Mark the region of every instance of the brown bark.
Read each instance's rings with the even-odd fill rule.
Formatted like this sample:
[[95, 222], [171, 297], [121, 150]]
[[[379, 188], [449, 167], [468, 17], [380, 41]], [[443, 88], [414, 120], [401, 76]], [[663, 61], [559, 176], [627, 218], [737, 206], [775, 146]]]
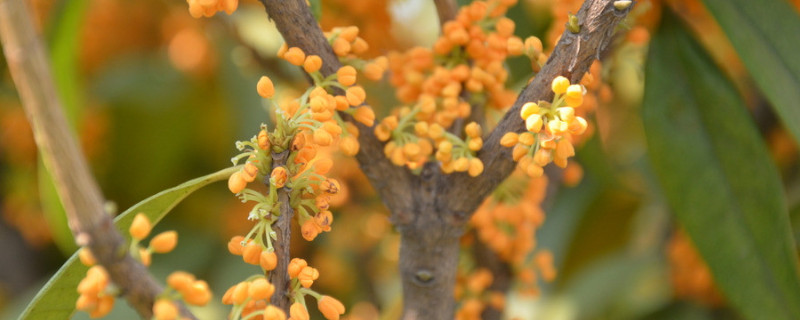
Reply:
[[[273, 224], [273, 229], [277, 235], [277, 239], [273, 241], [273, 245], [277, 258], [277, 264], [275, 269], [269, 272], [269, 282], [275, 286], [276, 290], [271, 299], [270, 303], [283, 310], [288, 313], [291, 302], [290, 297], [288, 294], [291, 282], [288, 273], [288, 266], [291, 259], [290, 255], [291, 223], [294, 212], [290, 204], [290, 191], [285, 187], [276, 190], [280, 207], [280, 215], [276, 223]], [[272, 156], [273, 160], [272, 165], [273, 169], [281, 166], [285, 166], [289, 155], [290, 151], [286, 150], [279, 153], [273, 152]], [[269, 180], [269, 175], [264, 178]], [[269, 181], [265, 182], [269, 186]]]
[[455, 18], [459, 9], [456, 0], [434, 0], [435, 5], [437, 10], [437, 14], [439, 19], [440, 25], [444, 25], [447, 21], [452, 20]]
[[[361, 148], [356, 157], [366, 175], [392, 213], [391, 220], [401, 234], [400, 260], [399, 265], [403, 286], [404, 307], [403, 319], [452, 319], [454, 311], [453, 291], [458, 257], [459, 239], [470, 216], [492, 190], [510, 174], [517, 164], [511, 159], [511, 149], [500, 146], [499, 140], [507, 131], [524, 132], [524, 123], [517, 113], [524, 102], [553, 99], [549, 83], [558, 75], [566, 76], [573, 82], [578, 82], [596, 57], [610, 42], [615, 28], [629, 12], [630, 8], [621, 11], [614, 9], [613, 0], [587, 0], [577, 14], [582, 27], [578, 35], [565, 31], [549, 60], [536, 77], [521, 93], [514, 105], [485, 140], [484, 149], [478, 154], [485, 167], [484, 174], [472, 179], [465, 173], [443, 174], [436, 163], [427, 163], [420, 175], [414, 175], [404, 168], [394, 166], [383, 154], [383, 144], [377, 140], [371, 128], [355, 122], [360, 131], [359, 141]], [[332, 74], [341, 66], [304, 0], [261, 0], [288, 45], [301, 48], [308, 54], [318, 54], [323, 60], [322, 74], [326, 76]], [[455, 15], [456, 11], [446, 8], [453, 1], [436, 1], [440, 17]]]
[[[35, 139], [47, 168], [52, 174], [60, 198], [64, 205], [70, 227], [78, 244], [89, 248], [98, 261], [108, 272], [111, 279], [120, 289], [132, 307], [144, 318], [151, 318], [154, 297], [163, 290], [150, 275], [145, 267], [128, 254], [126, 241], [117, 231], [110, 216], [104, 211], [102, 194], [68, 126], [56, 93], [44, 47], [32, 24], [30, 11], [24, 0], [6, 0], [0, 3], [0, 37], [10, 70], [33, 130]], [[194, 319], [192, 315], [184, 309], [184, 316]]]

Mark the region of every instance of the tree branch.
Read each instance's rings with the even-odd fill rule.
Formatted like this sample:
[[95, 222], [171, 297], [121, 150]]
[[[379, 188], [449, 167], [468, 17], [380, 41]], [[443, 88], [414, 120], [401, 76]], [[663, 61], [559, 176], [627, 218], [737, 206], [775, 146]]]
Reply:
[[[274, 251], [277, 257], [277, 264], [275, 269], [269, 272], [269, 282], [275, 286], [276, 290], [271, 299], [270, 303], [283, 310], [288, 313], [291, 303], [289, 292], [291, 282], [288, 273], [288, 267], [290, 260], [291, 221], [294, 213], [290, 203], [290, 190], [284, 187], [277, 190], [280, 209], [280, 215], [277, 222], [274, 225], [274, 230], [277, 234], [277, 238], [273, 243]], [[290, 153], [289, 149], [279, 153], [272, 152], [272, 169], [285, 165]], [[265, 184], [269, 185], [270, 174], [265, 176]]]
[[[52, 173], [58, 193], [66, 211], [69, 223], [77, 244], [88, 247], [99, 262], [107, 271], [111, 279], [121, 290], [132, 307], [144, 318], [152, 318], [152, 307], [155, 296], [163, 290], [150, 275], [145, 267], [128, 254], [126, 241], [117, 231], [110, 216], [104, 210], [104, 201], [100, 189], [92, 177], [87, 164], [69, 129], [56, 92], [43, 45], [32, 24], [30, 10], [24, 0], [3, 0], [0, 4], [0, 38], [9, 67], [33, 131], [47, 169]], [[184, 316], [194, 318], [187, 310]]]
[[459, 8], [457, 2], [454, 0], [434, 0], [440, 24], [441, 27], [448, 21], [453, 20], [456, 16]]
[[[573, 82], [578, 82], [598, 54], [609, 44], [615, 27], [629, 12], [630, 8], [620, 11], [613, 8], [613, 0], [587, 0], [577, 15], [583, 29], [577, 34], [565, 33], [548, 62], [530, 85], [523, 90], [515, 104], [497, 127], [488, 135], [484, 149], [478, 154], [486, 169], [478, 178], [472, 178], [464, 173], [444, 175], [436, 162], [426, 163], [420, 175], [414, 175], [407, 169], [395, 166], [384, 156], [381, 143], [370, 128], [354, 121], [360, 131], [359, 141], [361, 148], [356, 157], [365, 173], [392, 214], [391, 220], [401, 234], [399, 267], [402, 280], [404, 305], [403, 319], [452, 319], [454, 309], [453, 290], [458, 257], [459, 239], [470, 216], [490, 192], [511, 173], [516, 164], [511, 158], [511, 149], [500, 147], [499, 140], [508, 131], [522, 132], [526, 129], [518, 113], [523, 102], [551, 99], [550, 82], [558, 75], [566, 76]], [[301, 48], [305, 53], [319, 55], [323, 61], [322, 73], [326, 76], [332, 74], [341, 66], [305, 2], [301, 0], [261, 0], [288, 45]], [[453, 1], [436, 1], [440, 17], [448, 16], [446, 6]], [[340, 114], [347, 120], [353, 122], [347, 114]]]
[[484, 147], [478, 154], [485, 167], [484, 173], [474, 179], [463, 173], [454, 173], [447, 177], [449, 189], [445, 190], [440, 198], [443, 202], [441, 207], [448, 208], [454, 212], [473, 212], [488, 195], [492, 191], [514, 170], [516, 164], [511, 157], [511, 148], [502, 147], [499, 143], [501, 137], [508, 132], [522, 132], [527, 131], [519, 114], [520, 107], [526, 102], [543, 100], [548, 101], [552, 99], [551, 82], [557, 75], [565, 76], [573, 83], [579, 82], [592, 63], [610, 43], [616, 26], [626, 17], [632, 6], [622, 10], [614, 9], [613, 0], [586, 0], [577, 14], [581, 27], [580, 33], [574, 34], [565, 29], [559, 42], [547, 62], [533, 80], [520, 94], [515, 103], [485, 140]]

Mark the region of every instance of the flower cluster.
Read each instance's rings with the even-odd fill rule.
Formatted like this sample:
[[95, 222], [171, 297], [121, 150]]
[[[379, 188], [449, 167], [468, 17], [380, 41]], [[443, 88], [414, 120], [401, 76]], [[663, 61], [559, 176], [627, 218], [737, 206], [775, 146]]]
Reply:
[[195, 18], [210, 17], [214, 15], [218, 12], [224, 11], [229, 15], [233, 13], [237, 9], [239, 0], [187, 0], [190, 15]]
[[[509, 75], [503, 64], [509, 56], [527, 55], [536, 61], [547, 59], [542, 52], [541, 41], [534, 37], [524, 40], [514, 35], [515, 24], [512, 20], [503, 16], [511, 5], [517, 4], [515, 0], [492, 0], [488, 1], [475, 1], [461, 9], [454, 20], [446, 22], [443, 26], [442, 33], [432, 48], [415, 47], [401, 53], [393, 52], [387, 55], [390, 74], [389, 83], [396, 88], [396, 97], [406, 105], [396, 109], [393, 114], [383, 119], [374, 129], [379, 140], [386, 141], [384, 153], [395, 165], [418, 169], [433, 156], [441, 163], [443, 173], [468, 172], [472, 177], [482, 173], [484, 165], [474, 154], [482, 148], [481, 126], [468, 120], [474, 113], [505, 109], [514, 102], [516, 94], [504, 85]], [[474, 115], [480, 120], [484, 115]]]
[[502, 137], [500, 143], [506, 147], [514, 147], [512, 155], [513, 159], [518, 162], [518, 167], [532, 177], [540, 177], [543, 173], [543, 167], [551, 162], [563, 168], [567, 166], [567, 159], [574, 155], [574, 148], [571, 141], [573, 135], [580, 135], [585, 132], [588, 124], [584, 118], [575, 115], [575, 108], [582, 104], [585, 88], [578, 84], [571, 84], [565, 77], [559, 76], [552, 81], [552, 89], [555, 94], [552, 102], [539, 101], [539, 103], [528, 102], [521, 107], [520, 114], [528, 131], [520, 134], [509, 132]]
[[[275, 291], [275, 287], [262, 275], [255, 275], [229, 288], [224, 295], [222, 299], [223, 304], [234, 305], [231, 319], [259, 317], [266, 320], [286, 320], [286, 312], [268, 303]], [[289, 311], [290, 319], [303, 320], [309, 320], [309, 315], [304, 296], [309, 295], [317, 299], [319, 311], [329, 320], [338, 320], [341, 314], [345, 312], [344, 306], [334, 298], [322, 295], [310, 289], [314, 281], [319, 278], [319, 270], [308, 265], [304, 259], [294, 258], [288, 266], [288, 272], [291, 279], [291, 293], [292, 304]]]
[[505, 306], [505, 293], [498, 291], [491, 291], [487, 292], [487, 290], [494, 280], [491, 271], [485, 268], [480, 268], [466, 275], [460, 275], [457, 279], [456, 293], [455, 296], [460, 302], [455, 318], [459, 320], [477, 320], [482, 319], [481, 315], [487, 306], [489, 306], [497, 310], [502, 310]]
[[[101, 266], [96, 264], [96, 260], [88, 248], [82, 248], [79, 254], [80, 261], [85, 265], [90, 267], [85, 278], [81, 280], [77, 288], [80, 295], [76, 303], [76, 309], [88, 312], [92, 318], [102, 317], [110, 312], [114, 304], [115, 296], [119, 294], [118, 289], [110, 282], [107, 271]], [[180, 299], [189, 304], [201, 306], [207, 304], [212, 296], [207, 283], [201, 280], [197, 280], [190, 274], [178, 271], [172, 274], [167, 281], [170, 287], [159, 295], [159, 301], [152, 307], [156, 319], [161, 320], [178, 319], [178, 310], [173, 301]], [[171, 251], [177, 246], [177, 233], [173, 231], [162, 232], [151, 239], [147, 247], [142, 247], [138, 244], [149, 235], [153, 226], [145, 214], [138, 213], [134, 218], [129, 228], [132, 241], [130, 248], [133, 257], [146, 266], [150, 266], [152, 253], [166, 253]]]
[[[356, 84], [357, 69], [347, 64], [326, 78], [321, 72], [322, 61], [318, 55], [308, 55], [298, 48], [283, 45], [278, 55], [293, 65], [300, 66], [308, 73], [314, 82], [299, 98], [283, 103], [275, 109], [275, 126], [270, 131], [267, 125], [262, 125], [260, 132], [249, 140], [237, 142], [237, 148], [242, 152], [231, 160], [235, 164], [246, 158], [245, 164], [229, 178], [228, 188], [244, 202], [256, 202], [247, 218], [257, 222], [246, 236], [234, 236], [227, 245], [230, 252], [241, 257], [248, 264], [259, 265], [266, 274], [274, 272], [279, 258], [275, 252], [273, 241], [278, 239], [273, 227], [282, 214], [281, 207], [286, 204], [280, 202], [278, 193], [288, 194], [288, 204], [292, 209], [304, 239], [312, 241], [319, 233], [331, 231], [333, 215], [329, 209], [331, 197], [340, 191], [341, 185], [337, 180], [326, 176], [333, 165], [332, 159], [319, 150], [336, 146], [346, 155], [355, 155], [359, 149], [357, 126], [344, 122], [339, 113], [349, 114], [357, 121], [370, 127], [374, 121], [374, 112], [364, 102], [366, 95], [364, 89]], [[275, 289], [264, 274], [260, 274], [238, 284], [230, 289], [223, 299], [225, 303], [234, 305], [230, 319], [261, 316], [265, 319], [286, 319], [285, 311], [269, 304], [269, 299]], [[309, 294], [320, 299], [320, 304], [333, 298], [323, 299], [308, 287], [319, 277], [319, 272], [301, 259], [296, 259], [288, 266], [293, 285], [288, 293], [296, 301], [290, 312], [292, 319], [309, 319], [302, 296]], [[358, 28], [342, 28], [329, 33], [332, 43], [340, 43], [338, 53], [345, 56], [352, 52], [361, 52], [366, 44], [357, 36]], [[255, 90], [264, 98], [272, 98], [275, 93], [274, 83], [266, 76], [259, 80]], [[269, 189], [264, 193], [248, 188], [249, 182], [263, 181]], [[319, 308], [332, 320], [345, 311], [343, 306], [336, 315]], [[345, 44], [350, 48], [342, 49]]]

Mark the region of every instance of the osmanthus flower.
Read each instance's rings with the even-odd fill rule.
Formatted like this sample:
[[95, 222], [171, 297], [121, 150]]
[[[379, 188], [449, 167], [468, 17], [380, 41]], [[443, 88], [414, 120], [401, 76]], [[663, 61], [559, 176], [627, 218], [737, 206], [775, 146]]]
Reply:
[[223, 11], [230, 15], [237, 9], [239, 0], [187, 0], [189, 7], [189, 12], [193, 18], [210, 17], [218, 12]]
[[573, 136], [579, 136], [586, 131], [588, 124], [584, 118], [575, 115], [575, 108], [580, 107], [583, 102], [585, 88], [578, 84], [570, 84], [569, 80], [562, 76], [558, 76], [552, 82], [551, 87], [555, 94], [552, 102], [541, 101], [537, 103], [531, 102], [525, 103], [520, 110], [520, 116], [525, 122], [525, 126], [528, 131], [520, 134], [509, 132], [502, 137], [500, 143], [506, 147], [514, 147], [512, 154], [513, 159], [518, 162], [518, 167], [532, 177], [538, 177], [542, 175], [544, 166], [551, 162], [563, 168], [567, 166], [567, 159], [575, 154], [571, 140]]
[[[120, 294], [119, 289], [111, 283], [107, 271], [101, 266], [96, 264], [96, 259], [87, 247], [80, 249], [79, 256], [81, 263], [90, 267], [86, 275], [78, 285], [77, 290], [80, 295], [76, 303], [76, 309], [87, 312], [93, 318], [101, 317], [109, 313], [113, 307], [116, 296]], [[158, 319], [177, 319], [178, 313], [175, 301], [182, 300], [186, 303], [201, 306], [206, 304], [210, 301], [211, 295], [208, 285], [205, 281], [195, 279], [193, 275], [179, 271], [170, 275], [167, 280], [169, 287], [162, 292], [153, 307], [154, 317]], [[134, 258], [139, 260], [145, 266], [149, 267], [152, 253], [167, 253], [173, 250], [177, 245], [178, 235], [176, 231], [166, 231], [158, 234], [151, 239], [147, 247], [140, 246], [140, 242], [146, 238], [152, 230], [152, 223], [144, 213], [138, 213], [134, 218], [128, 231], [131, 236], [130, 252]]]

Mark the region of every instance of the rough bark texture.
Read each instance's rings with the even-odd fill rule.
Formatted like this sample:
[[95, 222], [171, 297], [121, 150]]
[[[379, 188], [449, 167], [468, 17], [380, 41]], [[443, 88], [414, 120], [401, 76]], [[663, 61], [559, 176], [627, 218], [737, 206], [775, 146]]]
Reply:
[[[151, 318], [154, 297], [163, 290], [149, 274], [146, 268], [128, 254], [126, 241], [117, 231], [110, 217], [103, 208], [104, 199], [69, 128], [56, 93], [44, 47], [32, 24], [30, 12], [24, 0], [5, 0], [0, 3], [0, 36], [7, 62], [27, 115], [33, 129], [35, 139], [47, 168], [52, 173], [59, 196], [64, 205], [70, 227], [78, 245], [89, 247], [96, 259], [108, 272], [111, 279], [120, 289], [132, 307], [144, 318]], [[184, 309], [186, 317], [195, 318]]]
[[[290, 255], [291, 223], [294, 212], [290, 204], [290, 191], [285, 187], [277, 190], [278, 200], [280, 204], [280, 215], [277, 222], [273, 224], [273, 230], [277, 235], [277, 239], [272, 243], [277, 257], [277, 263], [276, 268], [269, 273], [269, 282], [275, 286], [276, 290], [271, 299], [270, 303], [283, 310], [288, 313], [291, 302], [290, 297], [288, 294], [291, 282], [288, 273], [288, 266], [291, 259]], [[272, 165], [273, 169], [281, 166], [285, 166], [290, 152], [288, 150], [278, 153], [273, 152], [272, 156], [273, 160]], [[265, 184], [269, 185], [269, 175], [267, 175]]]
[[[453, 319], [455, 305], [453, 294], [460, 237], [469, 218], [490, 192], [512, 172], [516, 164], [511, 158], [511, 149], [500, 146], [499, 140], [507, 131], [524, 132], [524, 124], [518, 113], [522, 104], [529, 101], [548, 100], [552, 98], [550, 83], [559, 74], [575, 82], [579, 81], [593, 61], [610, 42], [615, 28], [629, 12], [630, 8], [621, 11], [614, 8], [612, 0], [587, 0], [577, 14], [582, 27], [578, 35], [566, 31], [546, 64], [535, 78], [520, 94], [518, 99], [499, 124], [485, 139], [484, 149], [478, 154], [485, 167], [484, 173], [473, 179], [465, 173], [443, 174], [436, 163], [427, 163], [420, 175], [414, 175], [404, 168], [394, 166], [383, 154], [383, 143], [377, 140], [371, 128], [355, 122], [360, 131], [359, 142], [361, 147], [357, 157], [361, 167], [391, 213], [391, 220], [401, 234], [400, 260], [399, 267], [402, 280], [404, 302], [403, 319]], [[322, 74], [328, 76], [341, 66], [304, 0], [261, 0], [269, 16], [273, 20], [289, 46], [299, 47], [308, 54], [318, 54], [323, 60]], [[454, 16], [453, 1], [435, 0], [441, 21], [446, 21], [445, 17]]]

